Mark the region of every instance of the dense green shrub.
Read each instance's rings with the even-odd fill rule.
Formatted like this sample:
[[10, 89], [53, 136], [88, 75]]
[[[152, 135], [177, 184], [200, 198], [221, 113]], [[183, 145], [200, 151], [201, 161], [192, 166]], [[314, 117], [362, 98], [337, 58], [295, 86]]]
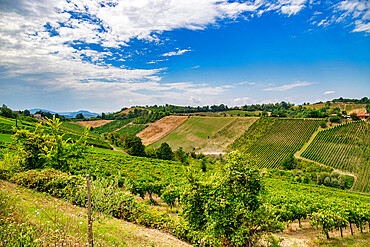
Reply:
[[202, 230], [209, 238], [209, 245], [214, 246], [255, 246], [262, 235], [269, 231], [276, 229], [281, 228], [281, 224], [277, 222], [275, 217], [269, 210], [264, 203], [264, 186], [262, 181], [262, 177], [258, 169], [254, 168], [238, 153], [231, 153], [227, 164], [224, 171], [208, 181], [201, 181], [193, 174], [189, 174], [188, 179], [189, 183], [186, 187], [181, 199], [183, 207], [183, 216], [194, 230]]

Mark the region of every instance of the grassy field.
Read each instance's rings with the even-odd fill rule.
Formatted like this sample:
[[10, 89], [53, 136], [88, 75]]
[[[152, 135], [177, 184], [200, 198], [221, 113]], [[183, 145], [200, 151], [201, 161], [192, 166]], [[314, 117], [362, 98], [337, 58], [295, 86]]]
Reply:
[[[88, 246], [87, 235], [87, 213], [85, 208], [78, 207], [62, 200], [57, 199], [43, 193], [36, 192], [7, 182], [0, 181], [0, 196], [1, 200], [0, 225], [0, 229], [4, 231], [0, 232], [1, 246], [30, 246], [29, 243], [33, 246], [51, 246]], [[170, 235], [157, 230], [150, 229], [133, 224], [129, 222], [102, 215], [95, 215], [96, 220], [93, 224], [94, 245], [99, 246], [190, 246]]]
[[160, 143], [166, 142], [175, 150], [181, 147], [188, 152], [194, 150], [205, 153], [219, 153], [224, 152], [227, 146], [237, 138], [257, 120], [257, 118], [246, 118], [224, 117], [191, 117], [172, 132], [157, 142], [152, 145], [156, 148], [162, 144]]
[[358, 178], [355, 183], [354, 190], [365, 192], [370, 192], [370, 124], [363, 121], [359, 121], [340, 125], [320, 131], [313, 140], [301, 156], [308, 159], [345, 171], [355, 174]]
[[135, 135], [147, 127], [148, 127], [148, 125], [134, 124], [128, 124], [126, 125], [117, 131], [116, 132], [123, 135], [131, 134]]
[[[61, 129], [67, 132], [75, 134], [79, 134], [83, 133], [84, 129], [85, 129], [84, 127], [77, 123], [69, 122], [62, 122]], [[98, 133], [91, 131], [90, 130], [89, 135], [92, 137], [96, 138], [100, 138], [100, 135]]]
[[1, 134], [0, 132], [0, 141], [9, 142], [13, 141], [12, 140], [11, 136], [13, 135], [5, 134]]
[[114, 131], [133, 121], [133, 119], [125, 119], [123, 120], [115, 120], [99, 127], [94, 128], [94, 132], [95, 131], [99, 133], [106, 133]]

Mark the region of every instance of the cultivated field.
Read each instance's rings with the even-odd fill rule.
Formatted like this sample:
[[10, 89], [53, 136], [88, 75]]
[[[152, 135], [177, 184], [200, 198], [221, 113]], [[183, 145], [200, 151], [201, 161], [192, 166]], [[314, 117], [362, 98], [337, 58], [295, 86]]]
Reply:
[[115, 131], [118, 132], [120, 134], [125, 135], [130, 134], [135, 135], [143, 130], [150, 125], [138, 124], [128, 124], [117, 130]]
[[79, 121], [75, 123], [77, 123], [84, 127], [88, 126], [89, 125], [94, 128], [99, 127], [108, 123], [112, 122], [114, 120], [95, 120], [91, 121]]
[[143, 143], [143, 144], [147, 145], [155, 142], [159, 140], [164, 137], [179, 126], [182, 123], [188, 119], [188, 117], [186, 116], [167, 116], [153, 123], [148, 123], [149, 126], [142, 131], [137, 134], [137, 136], [141, 138]]
[[225, 117], [191, 117], [172, 132], [164, 138], [153, 144], [155, 148], [159, 147], [161, 143], [166, 142], [175, 150], [181, 147], [188, 152], [193, 150], [207, 154], [216, 154], [223, 153], [228, 145], [231, 143], [248, 129], [258, 118], [247, 118]]
[[243, 141], [237, 140], [240, 146], [239, 150], [243, 150], [250, 155], [250, 158], [254, 160], [259, 167], [272, 168], [279, 168], [283, 160], [300, 149], [309, 139], [314, 132], [318, 129], [319, 121], [315, 120], [299, 119], [267, 119], [265, 118], [259, 122], [256, 122], [256, 126], [251, 127], [253, 134], [249, 135], [247, 131], [242, 140]]
[[302, 157], [342, 170], [356, 174], [357, 178], [358, 178], [354, 186], [354, 190], [365, 192], [370, 192], [370, 124], [363, 121], [359, 121], [340, 125], [320, 131], [316, 136], [312, 142], [302, 154]]

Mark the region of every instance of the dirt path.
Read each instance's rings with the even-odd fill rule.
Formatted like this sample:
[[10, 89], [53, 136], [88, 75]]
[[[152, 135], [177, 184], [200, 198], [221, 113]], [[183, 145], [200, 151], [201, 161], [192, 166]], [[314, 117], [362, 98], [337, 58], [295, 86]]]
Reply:
[[116, 148], [111, 144], [107, 142], [112, 148], [113, 150], [114, 151], [126, 154], [126, 155], [131, 156], [131, 155], [126, 152], [122, 150], [120, 150]]
[[[323, 129], [319, 129], [311, 136], [308, 142], [306, 142], [302, 148], [294, 154], [294, 156], [295, 158], [303, 160], [307, 162], [311, 162], [319, 165], [324, 167], [328, 167], [327, 165], [321, 163], [305, 158], [301, 156], [304, 151], [305, 151], [315, 138], [320, 131], [323, 131]], [[335, 169], [333, 170], [336, 171], [342, 174], [344, 174], [352, 176], [355, 178], [352, 188], [349, 190], [352, 190], [353, 186], [356, 184], [357, 180], [357, 176], [354, 174], [338, 169], [331, 167], [329, 167]]]
[[[299, 224], [296, 222], [290, 223], [287, 229], [282, 233], [274, 234], [275, 236], [284, 239], [279, 246], [288, 247], [305, 247], [320, 246], [317, 241], [318, 237], [322, 240], [327, 238], [322, 232], [315, 228], [311, 226], [308, 220], [304, 220], [306, 221], [302, 221], [302, 228], [299, 228]], [[341, 239], [340, 230], [330, 231], [329, 234], [331, 239], [327, 242], [333, 241], [337, 241], [341, 242], [343, 240], [343, 246], [348, 244], [345, 239]], [[343, 237], [347, 238], [351, 237], [351, 232], [349, 227], [341, 229], [343, 230]], [[354, 236], [360, 236], [360, 230], [353, 224]], [[366, 225], [364, 229], [363, 227], [363, 232], [366, 233], [370, 229]], [[359, 239], [352, 242], [365, 242], [363, 240]], [[357, 246], [357, 244], [355, 243], [349, 246]], [[366, 242], [367, 240], [370, 244], [370, 239], [367, 238]], [[366, 246], [365, 244], [360, 246]]]

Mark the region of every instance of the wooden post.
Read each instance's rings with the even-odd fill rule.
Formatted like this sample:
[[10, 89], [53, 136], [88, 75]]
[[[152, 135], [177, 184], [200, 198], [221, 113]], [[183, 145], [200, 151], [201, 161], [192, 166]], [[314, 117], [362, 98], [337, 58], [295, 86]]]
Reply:
[[93, 221], [92, 220], [91, 203], [91, 187], [89, 178], [89, 174], [87, 174], [86, 177], [87, 182], [88, 200], [88, 209], [87, 207], [88, 215], [88, 238], [89, 246], [93, 247], [93, 238], [92, 225]]

